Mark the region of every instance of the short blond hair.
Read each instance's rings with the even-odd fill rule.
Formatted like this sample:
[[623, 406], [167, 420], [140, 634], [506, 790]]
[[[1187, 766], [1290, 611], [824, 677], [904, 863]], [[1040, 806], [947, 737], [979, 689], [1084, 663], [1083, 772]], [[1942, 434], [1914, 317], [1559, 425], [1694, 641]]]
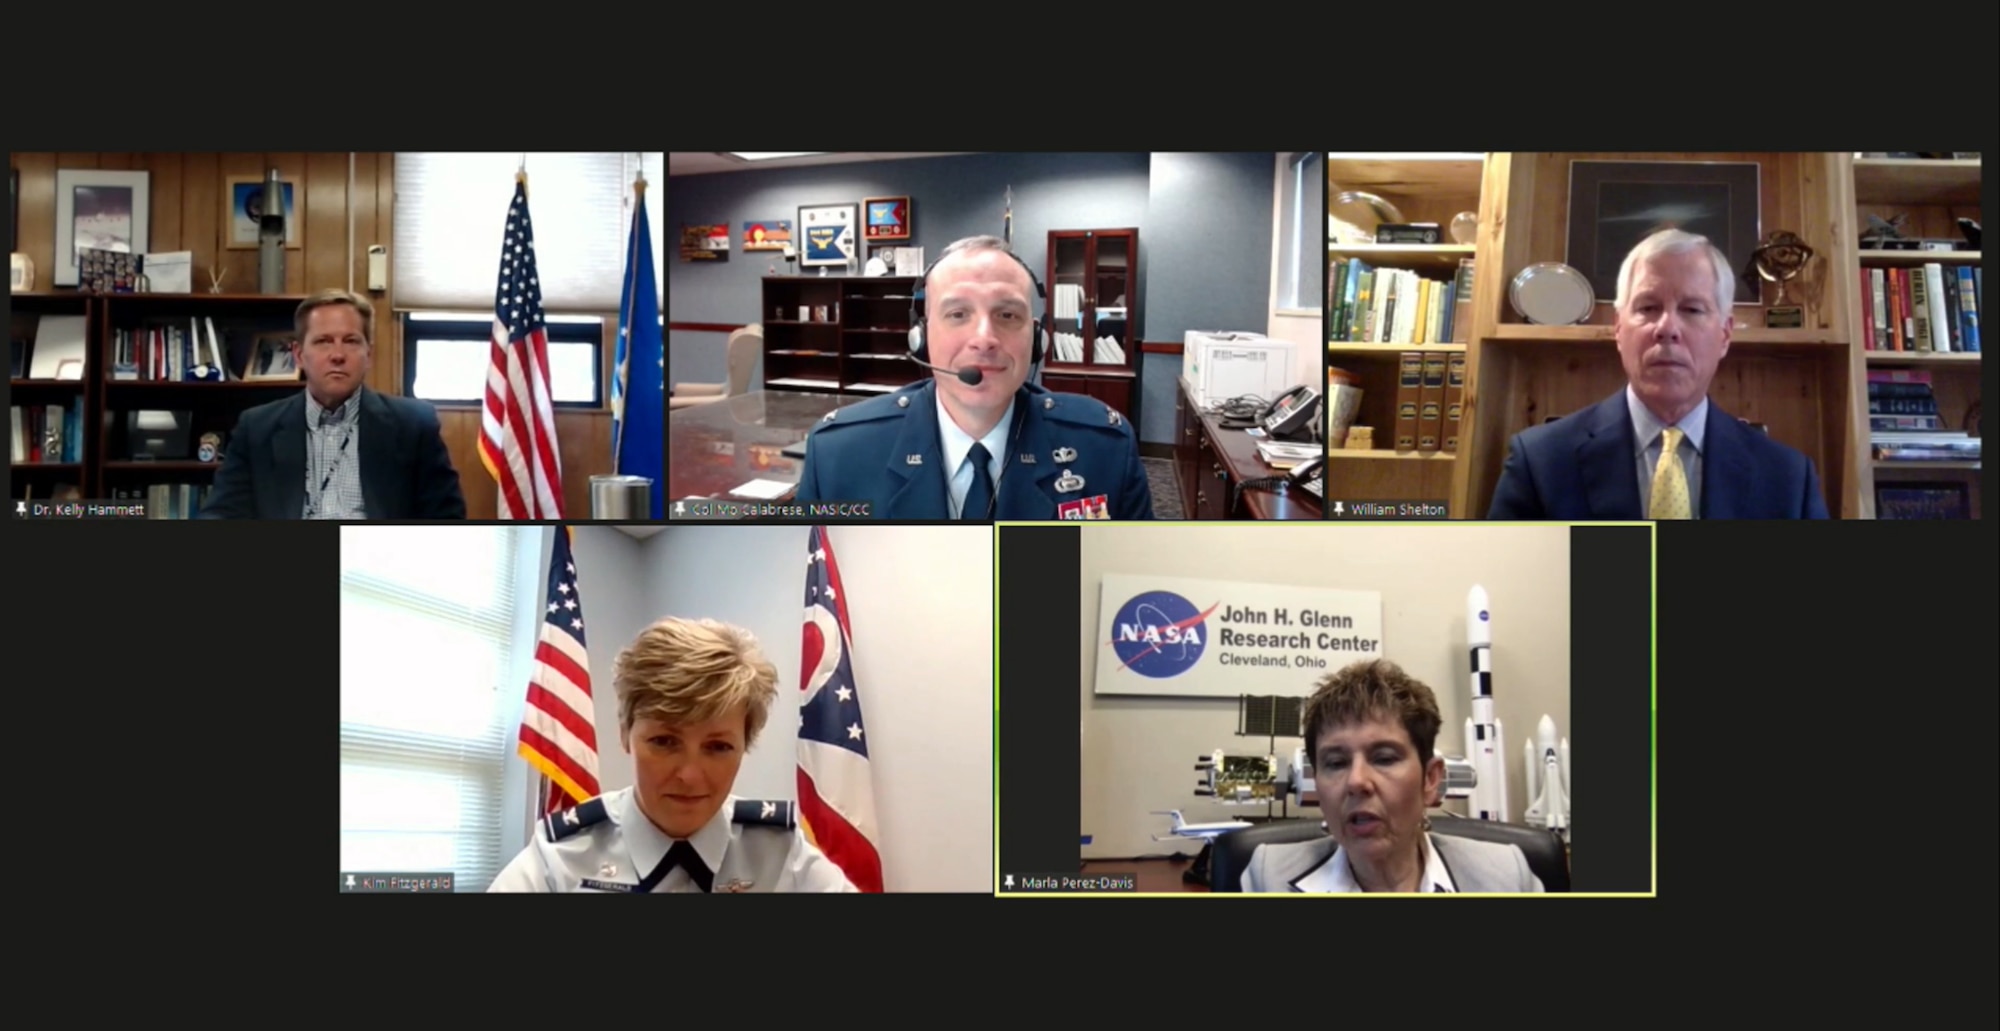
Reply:
[[356, 310], [362, 321], [364, 340], [372, 346], [374, 310], [372, 303], [365, 297], [337, 288], [329, 288], [314, 293], [299, 306], [295, 314], [295, 331], [298, 344], [304, 344], [310, 315], [314, 309], [338, 305], [350, 306]]
[[777, 670], [763, 656], [754, 635], [744, 629], [708, 619], [692, 620], [668, 617], [650, 626], [616, 656], [613, 679], [620, 715], [621, 734], [628, 734], [638, 719], [652, 719], [673, 725], [707, 722], [740, 704], [747, 705], [745, 747], [752, 745], [768, 720], [770, 706], [776, 698]]

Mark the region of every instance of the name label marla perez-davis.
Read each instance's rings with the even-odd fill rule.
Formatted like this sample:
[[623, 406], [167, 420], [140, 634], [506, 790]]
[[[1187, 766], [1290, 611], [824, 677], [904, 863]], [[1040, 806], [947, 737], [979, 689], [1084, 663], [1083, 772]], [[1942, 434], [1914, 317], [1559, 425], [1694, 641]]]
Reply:
[[1177, 696], [1303, 695], [1320, 675], [1353, 662], [1382, 657], [1382, 601], [1380, 592], [1168, 577], [1107, 574], [1101, 580], [1094, 693]]

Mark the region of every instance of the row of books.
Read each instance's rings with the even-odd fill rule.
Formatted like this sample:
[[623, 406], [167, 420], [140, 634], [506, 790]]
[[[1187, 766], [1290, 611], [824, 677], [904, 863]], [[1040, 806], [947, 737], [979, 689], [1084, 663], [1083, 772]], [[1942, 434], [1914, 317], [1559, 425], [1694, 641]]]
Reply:
[[178, 324], [158, 324], [137, 329], [119, 329], [114, 332], [113, 380], [182, 381], [219, 380], [226, 377], [225, 352], [212, 319], [190, 319], [185, 332]]
[[1939, 411], [1929, 370], [1871, 369], [1868, 373], [1868, 400], [1871, 450], [1878, 461], [1980, 461], [1982, 453], [1981, 440], [1961, 430], [1949, 430]]
[[1327, 328], [1329, 342], [1409, 344], [1452, 343], [1459, 318], [1459, 301], [1471, 299], [1474, 259], [1461, 259], [1456, 276], [1450, 281], [1429, 279], [1407, 269], [1375, 267], [1358, 258], [1336, 258], [1330, 274], [1331, 297], [1335, 298]]
[[1465, 354], [1406, 352], [1401, 355], [1396, 406], [1394, 446], [1398, 452], [1457, 453], [1461, 422], [1465, 371]]
[[192, 519], [198, 517], [202, 507], [212, 490], [211, 486], [186, 483], [164, 483], [140, 487], [114, 489], [112, 500], [126, 502], [144, 502], [148, 519]]
[[10, 407], [10, 462], [16, 464], [81, 463], [82, 409], [77, 405], [30, 405]]
[[1865, 350], [1947, 353], [1981, 353], [1981, 337], [1979, 322], [1980, 299], [1983, 295], [1983, 271], [1969, 264], [1949, 267], [1933, 262], [1910, 268], [1865, 268], [1860, 270]]

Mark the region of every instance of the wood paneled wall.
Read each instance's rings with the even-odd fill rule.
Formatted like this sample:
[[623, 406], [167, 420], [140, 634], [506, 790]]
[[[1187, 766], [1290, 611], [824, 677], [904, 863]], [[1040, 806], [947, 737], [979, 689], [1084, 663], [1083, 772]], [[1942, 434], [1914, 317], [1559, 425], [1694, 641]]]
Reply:
[[[394, 308], [394, 280], [387, 291], [365, 291], [367, 247], [393, 244], [394, 154], [353, 154], [353, 185], [349, 189], [349, 154], [338, 153], [11, 153], [10, 166], [20, 172], [19, 249], [36, 263], [38, 287], [49, 289], [55, 256], [56, 170], [61, 169], [133, 170], [150, 172], [150, 251], [191, 251], [195, 292], [207, 291], [210, 269], [222, 272], [225, 292], [256, 292], [258, 251], [226, 249], [227, 203], [224, 191], [229, 177], [260, 176], [270, 167], [295, 185], [301, 249], [287, 251], [286, 292], [304, 294], [334, 286], [366, 294], [376, 305], [376, 346], [368, 386], [384, 394], [402, 394], [403, 349]], [[593, 411], [560, 410], [555, 417], [563, 470], [565, 514], [586, 519], [589, 514], [589, 477], [611, 472], [609, 409]], [[498, 494], [477, 453], [481, 414], [476, 406], [438, 405], [443, 436], [459, 474], [470, 519], [498, 518]], [[603, 356], [608, 396], [609, 372], [615, 349], [617, 312], [607, 312]], [[350, 217], [354, 226], [351, 250], [348, 235]], [[504, 212], [495, 212], [496, 230]]]

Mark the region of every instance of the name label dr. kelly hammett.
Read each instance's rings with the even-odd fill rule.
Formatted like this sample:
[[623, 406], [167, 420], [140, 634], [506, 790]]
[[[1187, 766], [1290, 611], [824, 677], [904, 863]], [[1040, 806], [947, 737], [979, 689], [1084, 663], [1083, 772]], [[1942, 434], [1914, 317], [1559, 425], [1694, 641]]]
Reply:
[[1332, 668], [1382, 655], [1382, 604], [1379, 592], [1212, 580], [1107, 574], [1101, 580], [1099, 630], [1096, 636], [1095, 693], [1182, 696], [1299, 695], [1308, 692], [1312, 681]]

